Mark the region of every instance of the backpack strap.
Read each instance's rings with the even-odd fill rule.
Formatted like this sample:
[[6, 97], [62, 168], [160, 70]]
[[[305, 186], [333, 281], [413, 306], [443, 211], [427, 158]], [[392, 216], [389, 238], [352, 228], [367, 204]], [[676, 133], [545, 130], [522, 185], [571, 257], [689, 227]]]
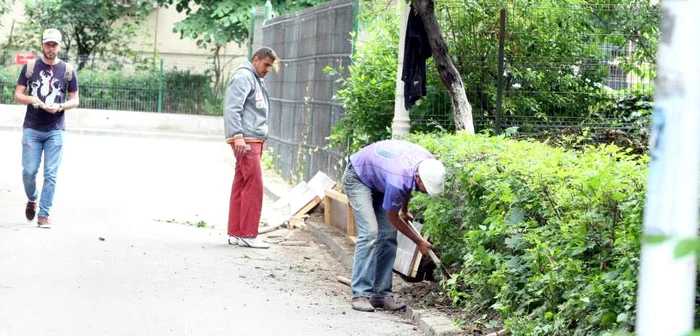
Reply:
[[66, 63], [65, 70], [65, 80], [68, 82], [72, 81], [73, 77], [74, 70], [73, 66], [69, 63], [65, 62]]
[[[30, 79], [32, 77], [36, 63], [36, 60], [29, 60], [26, 65], [27, 67], [25, 74], [25, 78]], [[74, 68], [70, 63], [65, 62], [66, 65], [65, 70], [65, 77], [66, 81], [70, 82], [73, 78]]]
[[25, 76], [28, 80], [29, 79], [32, 77], [34, 70], [36, 62], [36, 59], [32, 59], [34, 60], [29, 60], [26, 65], [26, 69]]

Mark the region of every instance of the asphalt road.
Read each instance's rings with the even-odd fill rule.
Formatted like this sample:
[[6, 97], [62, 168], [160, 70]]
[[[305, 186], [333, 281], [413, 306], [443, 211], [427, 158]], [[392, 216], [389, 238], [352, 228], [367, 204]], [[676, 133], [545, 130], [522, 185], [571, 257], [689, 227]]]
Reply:
[[54, 224], [53, 229], [39, 229], [24, 218], [25, 199], [21, 179], [21, 132], [0, 131], [0, 335], [417, 335], [416, 328], [399, 316], [383, 313], [368, 314], [352, 311], [342, 285], [330, 284], [335, 262], [322, 247], [312, 243], [310, 247], [289, 248], [276, 245], [269, 250], [252, 250], [226, 245], [225, 227], [233, 164], [230, 149], [222, 143], [66, 133], [64, 157], [59, 173], [54, 208], [51, 214]]

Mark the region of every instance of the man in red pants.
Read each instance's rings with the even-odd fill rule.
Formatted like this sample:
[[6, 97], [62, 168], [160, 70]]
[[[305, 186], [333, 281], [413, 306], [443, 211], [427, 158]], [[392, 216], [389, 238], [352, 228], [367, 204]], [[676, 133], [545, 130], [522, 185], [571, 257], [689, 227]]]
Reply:
[[263, 79], [271, 69], [277, 57], [272, 49], [264, 47], [255, 52], [251, 61], [246, 60], [236, 69], [232, 78], [228, 84], [226, 92], [224, 110], [224, 121], [226, 141], [232, 147], [236, 162], [235, 174], [230, 201], [228, 228], [228, 244], [254, 248], [270, 248], [268, 244], [257, 238], [263, 198], [263, 189], [261, 159], [263, 144], [268, 135], [268, 126], [269, 100], [267, 88]]

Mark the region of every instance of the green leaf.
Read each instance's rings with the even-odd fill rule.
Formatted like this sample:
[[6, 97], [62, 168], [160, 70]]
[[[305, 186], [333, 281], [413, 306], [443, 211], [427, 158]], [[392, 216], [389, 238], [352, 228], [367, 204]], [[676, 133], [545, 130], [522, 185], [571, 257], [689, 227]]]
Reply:
[[698, 254], [700, 251], [700, 238], [690, 238], [684, 239], [679, 241], [676, 246], [674, 250], [674, 258], [682, 258], [694, 254]]
[[660, 244], [666, 242], [670, 237], [663, 235], [647, 235], [643, 236], [643, 242], [647, 244]]

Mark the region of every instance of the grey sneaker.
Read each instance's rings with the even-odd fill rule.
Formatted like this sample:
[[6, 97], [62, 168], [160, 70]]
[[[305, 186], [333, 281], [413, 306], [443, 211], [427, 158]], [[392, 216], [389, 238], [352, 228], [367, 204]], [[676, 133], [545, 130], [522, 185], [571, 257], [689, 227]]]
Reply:
[[249, 238], [238, 237], [238, 246], [253, 248], [266, 249], [270, 247], [270, 245], [255, 237]]
[[404, 304], [398, 304], [392, 295], [384, 297], [374, 296], [369, 300], [372, 306], [377, 309], [387, 310], [392, 311], [405, 310], [407, 306]]
[[234, 245], [238, 246], [239, 242], [239, 238], [235, 236], [229, 236], [228, 239], [228, 244], [230, 245]]
[[39, 228], [51, 228], [52, 223], [48, 216], [39, 216], [37, 222]]
[[353, 309], [356, 310], [364, 312], [373, 312], [376, 310], [375, 309], [371, 303], [369, 298], [364, 296], [359, 296], [361, 297], [353, 297], [351, 303]]

